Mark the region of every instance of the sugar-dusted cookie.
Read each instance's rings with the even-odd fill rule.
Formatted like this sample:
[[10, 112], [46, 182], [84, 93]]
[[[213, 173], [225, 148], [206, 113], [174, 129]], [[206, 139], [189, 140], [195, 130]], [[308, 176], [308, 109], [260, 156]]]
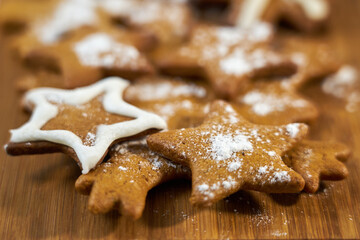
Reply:
[[254, 81], [247, 90], [240, 94], [232, 100], [236, 109], [240, 112], [243, 117], [252, 122], [258, 124], [265, 124], [276, 125], [297, 122], [310, 122], [316, 119], [318, 115], [318, 111], [315, 105], [292, 88], [288, 88], [288, 79], [279, 80], [267, 79], [260, 81], [261, 80]]
[[[39, 18], [39, 16], [47, 16], [49, 12], [58, 4], [59, 0], [37, 1], [20, 0], [18, 1], [2, 1], [0, 9], [0, 27], [3, 33], [18, 33], [25, 30], [34, 20]], [[23, 10], [26, 9], [26, 11]]]
[[74, 158], [82, 169], [82, 173], [86, 173], [102, 161], [111, 145], [117, 142], [149, 133], [157, 130], [166, 128], [166, 123], [157, 115], [143, 111], [123, 101], [122, 96], [124, 89], [128, 86], [128, 82], [119, 78], [113, 77], [101, 81], [91, 86], [70, 90], [65, 90], [46, 88], [42, 88], [31, 90], [25, 95], [24, 102], [25, 106], [33, 112], [30, 120], [19, 128], [11, 131], [10, 142], [4, 147], [9, 155], [17, 155], [59, 152], [63, 152]]
[[128, 27], [152, 33], [159, 41], [161, 43], [180, 42], [186, 38], [190, 32], [192, 20], [190, 8], [185, 1], [153, 0], [103, 0], [99, 2], [99, 6], [114, 19], [123, 23]]
[[75, 30], [81, 27], [96, 27], [101, 23], [97, 11], [97, 5], [95, 0], [52, 0], [44, 2], [40, 1], [20, 1], [9, 1], [1, 8], [0, 15], [0, 22], [3, 26], [14, 25], [22, 25], [26, 27], [26, 31], [33, 34], [39, 43], [47, 45], [57, 42], [65, 38]]
[[101, 164], [87, 174], [80, 176], [75, 184], [76, 190], [81, 193], [90, 195], [88, 207], [94, 213], [105, 213], [116, 207], [122, 215], [128, 216], [137, 219], [141, 216], [145, 206], [147, 192], [154, 187], [164, 182], [175, 179], [186, 178], [190, 178], [191, 174], [189, 169], [178, 164], [171, 162], [149, 150], [146, 145], [146, 141], [132, 141], [120, 144], [115, 146], [110, 152], [110, 157], [108, 161]]
[[328, 76], [325, 80], [322, 85], [322, 90], [326, 93], [336, 97], [345, 101], [346, 103], [346, 110], [349, 112], [355, 112], [359, 111], [360, 107], [360, 76], [358, 70], [352, 66], [348, 65], [343, 65], [339, 71], [332, 75]]
[[214, 97], [210, 88], [205, 85], [198, 82], [191, 81], [178, 78], [156, 77], [148, 77], [137, 80], [134, 84], [131, 84], [124, 93], [124, 100], [140, 108], [158, 115], [166, 121], [169, 129], [174, 129], [197, 126], [202, 123], [209, 109], [209, 101], [213, 99]]
[[27, 63], [32, 66], [38, 68], [43, 68], [55, 71], [61, 75], [63, 79], [63, 88], [71, 88], [88, 85], [104, 77], [111, 76], [119, 76], [129, 79], [133, 79], [140, 76], [153, 73], [154, 69], [147, 59], [135, 46], [136, 40], [133, 35], [129, 35], [125, 32], [101, 32], [85, 29], [81, 29], [65, 40], [52, 45], [31, 50], [24, 56]]
[[304, 186], [304, 181], [301, 176], [286, 166], [280, 157], [306, 135], [307, 126], [299, 123], [277, 126], [255, 125], [243, 119], [233, 108], [230, 104], [219, 100], [211, 105], [210, 112], [203, 124], [198, 127], [164, 132], [151, 135], [146, 139], [150, 149], [171, 160], [190, 167], [192, 172], [192, 190], [191, 203], [202, 205], [209, 205], [241, 189], [246, 190], [254, 190], [267, 192], [292, 193], [301, 191]]
[[264, 21], [275, 24], [279, 23], [281, 21], [285, 21], [290, 25], [302, 31], [311, 32], [317, 30], [323, 26], [329, 17], [330, 11], [329, 5], [327, 0], [310, 0], [312, 1], [304, 0], [232, 0], [230, 4], [228, 20], [231, 24], [243, 27], [248, 27], [260, 21]]
[[330, 46], [323, 41], [325, 39], [309, 37], [302, 37], [286, 34], [278, 35], [275, 41], [279, 51], [290, 57], [297, 64], [298, 68], [297, 73], [293, 75], [291, 81], [287, 82], [294, 88], [299, 88], [311, 81], [314, 80], [320, 79], [336, 72], [341, 67], [340, 62], [338, 57]]
[[157, 63], [158, 67], [164, 72], [180, 76], [191, 75], [205, 77], [211, 84], [218, 95], [225, 98], [235, 96], [239, 90], [248, 84], [251, 78], [273, 76], [290, 75], [296, 71], [296, 65], [288, 58], [272, 50], [269, 43], [272, 35], [272, 29], [266, 24], [260, 24], [248, 29], [240, 29], [229, 27], [219, 27], [199, 25], [193, 32], [190, 41], [176, 50], [163, 56]]
[[313, 193], [317, 191], [320, 185], [320, 180], [341, 180], [347, 177], [348, 171], [346, 167], [342, 162], [346, 160], [350, 154], [350, 149], [343, 144], [327, 142], [304, 140], [286, 154], [283, 157], [284, 162], [295, 171], [299, 173], [305, 179], [305, 186], [304, 190], [309, 193]]

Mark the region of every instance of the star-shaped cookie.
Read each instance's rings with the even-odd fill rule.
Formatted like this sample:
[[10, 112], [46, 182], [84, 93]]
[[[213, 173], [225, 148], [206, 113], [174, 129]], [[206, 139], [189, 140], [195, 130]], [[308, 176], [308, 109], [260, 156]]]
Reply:
[[141, 217], [145, 204], [147, 192], [154, 187], [164, 182], [176, 179], [185, 178], [189, 179], [191, 174], [189, 169], [178, 164], [171, 162], [149, 150], [146, 145], [146, 141], [133, 141], [116, 145], [110, 152], [110, 159], [98, 166], [87, 174], [80, 176], [75, 184], [76, 190], [81, 193], [90, 195], [88, 207], [94, 213], [105, 213], [116, 207], [122, 215], [129, 216], [135, 219]]
[[341, 180], [347, 177], [348, 171], [346, 167], [342, 162], [348, 159], [351, 152], [349, 148], [342, 144], [338, 143], [304, 140], [286, 154], [283, 158], [284, 162], [295, 171], [299, 173], [305, 179], [305, 192], [314, 193], [319, 189], [320, 184], [320, 180]]
[[261, 23], [247, 29], [241, 29], [229, 27], [222, 27], [199, 25], [193, 32], [190, 41], [174, 51], [163, 56], [157, 61], [157, 65], [163, 72], [176, 75], [187, 76], [198, 76], [206, 78], [220, 97], [235, 97], [238, 91], [248, 84], [251, 78], [274, 76], [290, 75], [296, 71], [296, 65], [288, 58], [272, 50], [269, 43], [272, 36], [272, 29], [266, 24]]
[[34, 49], [25, 57], [26, 62], [37, 68], [51, 70], [56, 72], [62, 76], [63, 80], [63, 87], [67, 88], [71, 88], [88, 85], [104, 77], [111, 76], [119, 76], [129, 79], [133, 79], [140, 76], [153, 73], [154, 69], [147, 59], [135, 46], [136, 41], [136, 37], [126, 32], [100, 32], [87, 29], [80, 29], [69, 38], [53, 45]]
[[110, 146], [117, 142], [144, 135], [150, 132], [157, 130], [166, 128], [166, 123], [157, 115], [143, 111], [123, 101], [122, 96], [124, 89], [128, 86], [128, 82], [119, 78], [114, 77], [100, 81], [93, 85], [72, 90], [65, 90], [46, 88], [41, 88], [30, 91], [25, 95], [24, 104], [33, 111], [31, 118], [29, 121], [19, 128], [11, 131], [10, 141], [5, 147], [8, 154], [15, 155], [58, 152], [63, 152], [74, 158], [82, 169], [84, 174], [101, 162], [107, 153]]
[[166, 121], [169, 129], [178, 129], [188, 127], [194, 127], [200, 125], [203, 121], [209, 109], [209, 102], [214, 99], [214, 95], [209, 87], [205, 84], [178, 78], [158, 77], [146, 77], [136, 81], [128, 87], [124, 94], [124, 100], [140, 108], [158, 115]]
[[254, 190], [267, 192], [292, 193], [301, 191], [304, 186], [304, 181], [301, 176], [286, 166], [280, 157], [305, 136], [308, 129], [306, 125], [297, 123], [279, 126], [254, 125], [245, 120], [235, 111], [231, 105], [219, 99], [211, 105], [209, 114], [203, 124], [198, 127], [164, 132], [151, 135], [146, 139], [150, 149], [171, 160], [190, 167], [192, 174], [192, 193], [190, 201], [194, 204], [203, 205], [210, 205], [241, 189], [246, 190]]
[[99, 7], [114, 19], [123, 23], [130, 28], [148, 32], [155, 36], [161, 44], [169, 44], [178, 43], [184, 40], [188, 35], [191, 29], [192, 17], [190, 8], [185, 1], [152, 0], [103, 0], [99, 2]]
[[275, 80], [273, 79], [266, 79], [264, 80], [258, 80], [253, 82], [247, 90], [240, 94], [232, 101], [235, 107], [243, 117], [252, 122], [258, 124], [266, 124], [275, 125], [292, 123], [297, 122], [303, 122], [310, 123], [318, 117], [319, 113], [315, 105], [304, 97], [294, 89], [288, 87], [290, 79]]
[[237, 26], [248, 27], [259, 21], [264, 21], [275, 24], [279, 23], [281, 21], [285, 22], [299, 30], [307, 32], [312, 32], [321, 28], [328, 19], [330, 10], [327, 0], [315, 0], [311, 1], [305, 0], [260, 0], [256, 1], [252, 0], [232, 0], [229, 7], [228, 20], [229, 23]]

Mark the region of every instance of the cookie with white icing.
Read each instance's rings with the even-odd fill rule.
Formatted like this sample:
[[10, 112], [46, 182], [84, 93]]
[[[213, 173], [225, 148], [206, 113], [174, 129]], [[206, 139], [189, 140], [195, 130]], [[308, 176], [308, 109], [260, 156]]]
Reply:
[[288, 57], [276, 52], [271, 48], [270, 43], [272, 36], [272, 28], [267, 24], [260, 23], [251, 28], [239, 29], [231, 27], [222, 27], [199, 25], [193, 32], [190, 41], [177, 49], [165, 55], [155, 63], [162, 71], [169, 74], [185, 76], [198, 76], [206, 78], [211, 84], [215, 92], [221, 97], [235, 97], [239, 90], [248, 84], [251, 78], [273, 76], [290, 75], [296, 71], [296, 66]]
[[145, 141], [131, 141], [114, 146], [109, 153], [110, 157], [108, 161], [103, 163], [88, 173], [80, 176], [75, 183], [75, 187], [77, 191], [83, 194], [90, 195], [88, 202], [88, 207], [91, 212], [98, 214], [108, 212], [113, 209], [117, 209], [122, 215], [136, 219], [140, 218], [145, 207], [147, 192], [161, 183], [176, 179], [188, 179], [192, 176], [189, 169], [181, 165], [172, 162], [164, 158], [149, 150]]
[[128, 79], [132, 79], [149, 74], [154, 72], [153, 67], [143, 53], [136, 47], [138, 38], [127, 32], [116, 31], [118, 32], [96, 31], [85, 29], [80, 29], [70, 37], [58, 43], [48, 46], [40, 47], [27, 52], [24, 58], [26, 63], [35, 69], [44, 69], [48, 71], [52, 71], [62, 76], [63, 80], [62, 88], [71, 88], [88, 85], [102, 78], [110, 76], [118, 76]]
[[278, 126], [255, 125], [243, 119], [234, 109], [231, 105], [223, 101], [216, 101], [211, 105], [209, 114], [203, 124], [195, 128], [189, 128], [158, 133], [148, 136], [147, 142], [150, 149], [171, 160], [190, 167], [192, 174], [192, 190], [191, 203], [199, 205], [210, 205], [226, 197], [239, 190], [253, 190], [277, 193], [292, 193], [301, 191], [304, 186], [303, 178], [284, 164], [281, 157], [285, 152], [289, 150], [304, 137], [308, 129], [306, 125], [298, 123]]
[[11, 155], [16, 155], [59, 152], [63, 152], [74, 158], [82, 169], [84, 174], [101, 162], [107, 153], [110, 146], [117, 142], [145, 135], [151, 132], [166, 128], [166, 123], [157, 115], [143, 111], [123, 101], [122, 96], [124, 89], [130, 84], [122, 79], [114, 77], [100, 81], [95, 84], [85, 87], [72, 90], [64, 90], [48, 88], [40, 88], [29, 91], [24, 98], [24, 105], [33, 112], [29, 121], [19, 128], [11, 131], [10, 141], [5, 147], [6, 152]]
[[348, 171], [343, 162], [347, 160], [351, 152], [349, 148], [343, 144], [318, 141], [304, 140], [293, 149], [286, 153], [286, 154], [283, 158], [284, 162], [295, 171], [302, 175], [305, 181], [305, 191], [311, 193], [315, 193], [319, 188], [321, 180], [342, 180], [348, 176]]
[[324, 26], [330, 14], [330, 8], [327, 0], [315, 0], [311, 1], [305, 0], [232, 0], [230, 4], [230, 9], [228, 19], [229, 23], [237, 26], [248, 27], [260, 21], [268, 22], [274, 24], [284, 21], [293, 27], [302, 31], [308, 32], [312, 32], [317, 30]]
[[143, 78], [136, 81], [128, 87], [124, 94], [124, 100], [140, 108], [158, 115], [166, 121], [169, 129], [177, 129], [189, 127], [194, 127], [200, 125], [203, 121], [209, 109], [209, 104], [212, 99], [214, 99], [214, 95], [211, 89], [206, 84], [178, 78], [158, 77], [151, 77], [147, 78]]
[[274, 79], [266, 79], [264, 80], [257, 80], [250, 84], [249, 88], [233, 99], [234, 106], [239, 112], [244, 117], [251, 122], [258, 124], [264, 124], [275, 125], [292, 123], [297, 122], [303, 122], [307, 123], [315, 121], [319, 114], [317, 107], [310, 101], [303, 96], [294, 89], [288, 87], [290, 79], [284, 79], [280, 80]]

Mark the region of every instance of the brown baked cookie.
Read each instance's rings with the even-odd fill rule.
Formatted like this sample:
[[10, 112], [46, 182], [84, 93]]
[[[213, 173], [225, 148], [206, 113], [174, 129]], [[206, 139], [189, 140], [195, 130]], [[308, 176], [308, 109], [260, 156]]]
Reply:
[[306, 0], [282, 0], [282, 10], [281, 19], [297, 29], [306, 32], [313, 32], [318, 30], [324, 27], [329, 19], [330, 13], [330, 6], [328, 0], [314, 0], [310, 1]]
[[278, 46], [279, 51], [288, 56], [298, 65], [298, 69], [297, 73], [293, 75], [291, 81], [287, 82], [294, 88], [299, 88], [311, 81], [324, 78], [325, 77], [336, 72], [341, 66], [337, 56], [331, 48], [325, 43], [323, 39], [317, 39], [310, 37], [301, 37], [288, 34], [278, 35], [275, 41]]
[[251, 122], [258, 124], [277, 125], [298, 122], [303, 122], [308, 123], [313, 121], [318, 117], [319, 113], [315, 105], [293, 89], [287, 87], [289, 79], [278, 80], [268, 79], [263, 80], [258, 80], [253, 82], [248, 89], [233, 99], [234, 106], [241, 115]]
[[128, 86], [128, 82], [119, 78], [113, 77], [101, 81], [91, 86], [70, 90], [65, 90], [46, 88], [33, 89], [24, 96], [24, 106], [32, 112], [31, 119], [21, 127], [11, 131], [11, 137], [9, 142], [5, 147], [6, 152], [11, 155], [36, 154], [58, 152], [64, 152], [74, 159], [82, 169], [84, 174], [102, 161], [111, 145], [117, 142], [145, 135], [156, 130], [166, 128], [166, 123], [157, 115], [143, 111], [123, 101], [122, 96], [124, 89]]
[[204, 205], [210, 205], [222, 199], [239, 190], [253, 190], [278, 193], [292, 193], [301, 191], [304, 186], [304, 181], [301, 176], [286, 166], [280, 157], [305, 136], [308, 128], [303, 124], [292, 124], [277, 126], [256, 125], [248, 122], [237, 113], [230, 104], [220, 100], [214, 102], [210, 108], [210, 113], [202, 125], [198, 127], [178, 130], [172, 130], [151, 135], [146, 139], [150, 149], [171, 160], [190, 167], [192, 174], [192, 195], [190, 200], [193, 204]]
[[215, 98], [209, 87], [204, 84], [178, 78], [154, 77], [150, 77], [148, 78], [143, 78], [136, 81], [128, 87], [124, 94], [124, 100], [144, 110], [155, 113], [164, 119], [168, 125], [168, 129], [175, 129], [198, 126], [202, 123], [209, 109], [209, 101]]
[[247, 85], [251, 78], [273, 76], [290, 75], [296, 71], [296, 65], [289, 59], [277, 53], [272, 50], [269, 43], [272, 36], [272, 29], [266, 24], [260, 24], [248, 29], [240, 29], [229, 27], [219, 27], [200, 25], [193, 31], [190, 42], [168, 54], [163, 56], [156, 64], [162, 71], [169, 74], [185, 76], [196, 76], [205, 77], [211, 84], [214, 90], [221, 97], [234, 97], [240, 89]]
[[346, 110], [349, 112], [353, 112], [355, 113], [360, 110], [360, 77], [358, 69], [357, 69], [352, 66], [348, 65], [343, 65], [339, 70], [339, 71], [334, 74], [327, 77], [324, 81], [322, 85], [322, 90], [326, 93], [331, 95], [337, 98], [344, 100], [346, 104]]
[[144, 209], [146, 200], [147, 192], [156, 186], [164, 182], [176, 179], [185, 178], [190, 178], [191, 174], [189, 169], [178, 164], [169, 161], [150, 151], [146, 145], [146, 141], [133, 141], [116, 145], [110, 152], [110, 157], [108, 161], [101, 164], [87, 174], [80, 176], [76, 182], [75, 187], [77, 191], [83, 194], [90, 194], [90, 198], [88, 202], [88, 209], [94, 213], [106, 213], [114, 208], [118, 209], [121, 214], [136, 219], [140, 218]]
[[311, 1], [307, 0], [232, 0], [229, 7], [228, 21], [230, 24], [242, 27], [248, 27], [260, 21], [268, 22], [274, 24], [284, 21], [291, 26], [299, 30], [307, 32], [312, 32], [317, 30], [324, 26], [324, 25], [328, 19], [330, 12], [330, 8], [327, 0], [315, 0]]
[[282, 11], [282, 1], [280, 0], [231, 0], [230, 3], [229, 10], [227, 18], [227, 22], [234, 26], [243, 27], [249, 27], [258, 22], [266, 22], [274, 24], [278, 22]]
[[346, 167], [342, 162], [347, 160], [351, 152], [349, 148], [342, 144], [338, 143], [323, 142], [319, 141], [304, 140], [284, 155], [283, 159], [285, 163], [304, 178], [305, 182], [305, 192], [314, 193], [319, 189], [320, 180], [341, 180], [347, 177], [348, 171]]
[[133, 29], [148, 32], [154, 35], [161, 44], [166, 44], [183, 41], [188, 35], [190, 31], [192, 22], [192, 15], [189, 7], [185, 1], [153, 0], [104, 0], [99, 1], [99, 5], [102, 10], [115, 20]]
[[104, 77], [111, 76], [119, 76], [129, 79], [133, 79], [140, 76], [153, 73], [154, 69], [147, 59], [135, 46], [136, 40], [136, 36], [123, 32], [99, 32], [86, 29], [80, 29], [70, 37], [62, 42], [47, 46], [37, 48], [30, 51], [26, 51], [25, 60], [30, 66], [37, 68], [43, 68], [54, 71], [61, 75], [63, 79], [63, 84], [59, 87], [67, 88], [71, 88], [88, 85]]
[[3, 33], [18, 33], [25, 30], [35, 19], [39, 19], [40, 16], [47, 16], [49, 12], [58, 4], [59, 0], [37, 1], [20, 0], [18, 1], [5, 1], [1, 3], [0, 12], [0, 27]]

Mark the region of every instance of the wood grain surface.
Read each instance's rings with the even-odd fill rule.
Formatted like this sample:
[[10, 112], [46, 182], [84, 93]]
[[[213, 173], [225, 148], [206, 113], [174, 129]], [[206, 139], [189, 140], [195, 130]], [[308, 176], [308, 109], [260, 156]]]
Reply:
[[[347, 144], [353, 149], [353, 155], [347, 163], [350, 173], [349, 177], [344, 181], [323, 183], [319, 192], [315, 194], [268, 194], [240, 191], [210, 208], [193, 208], [188, 201], [191, 188], [190, 182], [178, 181], [166, 183], [154, 189], [149, 193], [143, 217], [134, 222], [121, 216], [115, 211], [105, 215], [93, 215], [87, 209], [88, 197], [78, 194], [74, 188], [74, 183], [80, 172], [74, 161], [60, 154], [51, 155], [12, 157], [7, 156], [3, 150], [0, 151], [0, 239], [251, 239], [255, 238], [266, 239], [278, 238], [305, 239], [349, 239], [360, 238], [360, 112], [351, 114], [344, 110], [344, 103], [323, 94], [318, 83], [305, 88], [304, 93], [317, 104], [321, 112], [320, 120], [311, 126], [311, 139], [336, 140]], [[360, 67], [360, 0], [355, 0], [332, 0], [334, 10], [327, 38], [342, 60]], [[2, 37], [0, 41], [0, 118], [1, 144], [5, 144], [9, 137], [8, 130], [19, 126], [28, 119], [28, 115], [22, 111], [19, 105], [21, 94], [15, 91], [14, 79], [23, 71], [13, 59], [8, 45], [11, 41]]]

